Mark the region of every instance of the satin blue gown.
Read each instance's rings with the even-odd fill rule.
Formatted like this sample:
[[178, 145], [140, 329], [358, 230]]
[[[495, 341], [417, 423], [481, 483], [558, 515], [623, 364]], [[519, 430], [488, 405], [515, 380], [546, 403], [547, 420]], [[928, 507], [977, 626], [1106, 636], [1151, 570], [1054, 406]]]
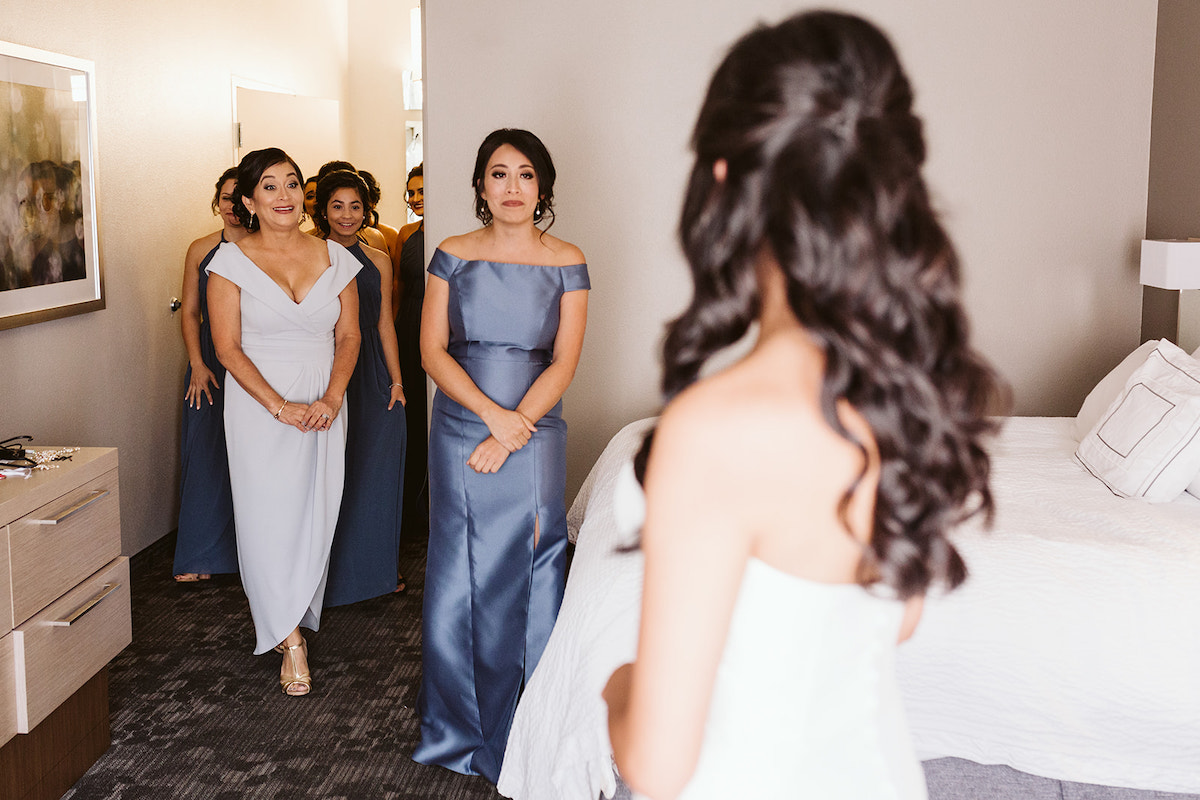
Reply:
[[[217, 357], [209, 323], [207, 301], [208, 265], [219, 247], [218, 243], [199, 264], [199, 299], [201, 319], [199, 337], [202, 359], [214, 375], [219, 388], [210, 386], [212, 405], [202, 396], [199, 409], [185, 403], [181, 428], [181, 461], [180, 508], [173, 574], [195, 573], [200, 574], [234, 573], [238, 571], [235, 526], [223, 419], [226, 370]], [[190, 385], [192, 370], [189, 363], [185, 378], [185, 386]], [[221, 243], [226, 242], [222, 232]]]
[[[561, 605], [565, 583], [566, 517], [565, 511], [566, 427], [559, 403], [535, 424], [539, 430], [493, 474], [478, 474], [465, 464], [475, 447], [491, 434], [479, 417], [438, 391], [433, 401], [429, 451], [430, 529], [424, 600], [421, 689], [418, 698], [422, 737], [413, 757], [417, 762], [439, 765], [464, 774], [479, 774], [496, 783], [519, 695], [539, 661]], [[484, 393], [504, 408], [515, 409], [536, 378], [549, 366], [559, 322], [559, 302], [564, 292], [590, 289], [586, 264], [558, 267], [462, 260], [437, 249], [431, 261], [429, 273], [449, 282], [449, 352]], [[534, 548], [535, 524], [541, 533]]]
[[378, 327], [381, 307], [380, 272], [358, 243], [347, 249], [363, 265], [356, 277], [359, 300], [359, 320], [362, 338], [358, 359], [346, 391], [347, 429], [345, 486], [331, 552], [325, 606], [343, 605], [393, 592], [397, 585], [397, 564], [400, 538], [406, 434], [405, 407], [398, 403], [388, 411], [391, 378], [387, 369]]

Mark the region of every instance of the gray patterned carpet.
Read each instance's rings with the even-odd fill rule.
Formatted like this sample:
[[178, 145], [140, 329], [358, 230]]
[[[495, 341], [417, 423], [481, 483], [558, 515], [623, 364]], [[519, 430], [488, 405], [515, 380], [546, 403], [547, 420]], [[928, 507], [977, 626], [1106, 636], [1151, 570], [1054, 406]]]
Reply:
[[492, 800], [501, 797], [487, 781], [410, 761], [419, 732], [414, 707], [420, 672], [420, 616], [424, 566], [424, 543], [407, 545], [402, 555], [409, 592], [324, 611], [321, 631], [309, 637], [314, 689], [308, 698], [288, 698], [279, 690], [279, 655], [252, 656], [253, 635], [246, 598], [235, 576], [220, 576], [206, 583], [178, 585], [171, 578], [174, 537], [169, 536], [132, 558], [133, 643], [110, 666], [112, 747], [64, 797], [79, 800], [287, 798]]

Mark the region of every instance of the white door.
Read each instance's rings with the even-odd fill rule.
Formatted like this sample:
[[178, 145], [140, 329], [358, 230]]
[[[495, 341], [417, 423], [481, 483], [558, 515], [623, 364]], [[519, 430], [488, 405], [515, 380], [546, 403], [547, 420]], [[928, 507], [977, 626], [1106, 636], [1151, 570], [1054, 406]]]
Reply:
[[268, 147], [280, 147], [295, 160], [306, 178], [315, 175], [320, 166], [329, 161], [343, 158], [339, 103], [335, 100], [259, 90], [238, 86], [236, 90], [236, 128], [240, 134], [237, 144], [237, 159], [252, 151]]

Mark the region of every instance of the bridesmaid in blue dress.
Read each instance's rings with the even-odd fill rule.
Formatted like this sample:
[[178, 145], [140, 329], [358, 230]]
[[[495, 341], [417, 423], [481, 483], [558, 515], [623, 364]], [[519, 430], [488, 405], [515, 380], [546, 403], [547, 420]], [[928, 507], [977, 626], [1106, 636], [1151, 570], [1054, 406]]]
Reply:
[[236, 167], [230, 167], [217, 180], [211, 209], [222, 218], [223, 229], [193, 241], [185, 256], [181, 327], [189, 362], [185, 380], [187, 387], [181, 429], [181, 463], [180, 508], [174, 564], [175, 581], [186, 582], [208, 579], [215, 573], [238, 572], [232, 501], [223, 420], [225, 369], [217, 358], [212, 339], [207, 304], [207, 266], [221, 243], [239, 241], [246, 233], [232, 207], [237, 175]]
[[481, 229], [445, 240], [432, 258], [422, 317], [421, 351], [428, 375], [436, 384], [429, 443], [430, 529], [424, 600], [422, 678], [418, 702], [422, 735], [413, 760], [496, 781], [519, 695], [538, 663], [562, 602], [565, 578], [566, 525], [565, 514], [566, 426], [561, 416], [561, 399], [578, 365], [586, 325], [588, 272], [581, 250], [541, 230], [534, 224], [552, 216], [554, 166], [541, 140], [525, 130], [505, 129], [490, 133], [478, 150], [473, 179]]
[[418, 165], [409, 172], [406, 190], [408, 206], [419, 219], [402, 227], [399, 234], [399, 243], [393, 255], [395, 327], [398, 342], [401, 373], [408, 390], [408, 403], [405, 409], [408, 425], [407, 450], [405, 464], [405, 488], [402, 527], [404, 537], [427, 538], [429, 512], [427, 483], [428, 461], [428, 403], [426, 390], [427, 380], [421, 361], [419, 340], [425, 288], [425, 258], [423, 216], [423, 165]]
[[397, 587], [396, 564], [399, 550], [406, 437], [405, 402], [396, 335], [391, 312], [392, 269], [388, 255], [359, 241], [358, 234], [367, 221], [368, 187], [357, 173], [339, 169], [318, 181], [314, 220], [326, 239], [344, 246], [363, 266], [356, 275], [361, 343], [357, 362], [348, 386], [346, 404], [348, 418], [345, 483], [340, 513], [333, 541], [325, 600], [325, 606], [345, 605], [396, 591]]

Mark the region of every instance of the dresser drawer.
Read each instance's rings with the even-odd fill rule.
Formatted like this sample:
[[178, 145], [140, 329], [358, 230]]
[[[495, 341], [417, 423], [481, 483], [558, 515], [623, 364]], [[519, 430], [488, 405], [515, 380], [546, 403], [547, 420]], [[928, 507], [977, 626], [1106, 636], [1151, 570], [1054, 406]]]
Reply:
[[15, 670], [17, 726], [18, 733], [27, 733], [109, 662], [132, 641], [128, 558], [120, 557], [12, 632]]
[[15, 675], [14, 673], [13, 636], [12, 632], [0, 638], [0, 746], [12, 738], [17, 732]]
[[14, 521], [9, 527], [12, 605], [12, 626], [16, 627], [120, 554], [119, 502], [117, 472], [114, 468]]

